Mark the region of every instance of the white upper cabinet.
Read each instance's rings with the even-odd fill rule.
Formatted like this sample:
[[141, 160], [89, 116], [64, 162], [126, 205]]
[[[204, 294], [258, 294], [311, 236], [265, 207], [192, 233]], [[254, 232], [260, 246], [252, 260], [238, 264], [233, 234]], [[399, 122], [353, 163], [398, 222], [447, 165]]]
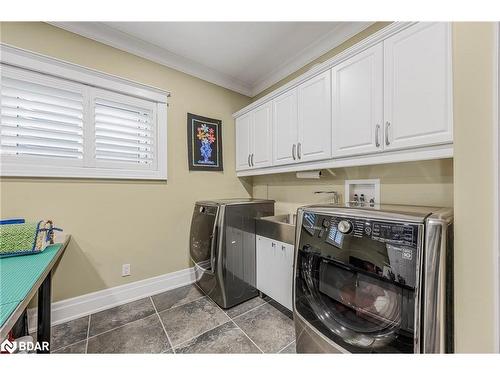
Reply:
[[250, 134], [252, 117], [251, 112], [236, 118], [235, 122], [236, 132], [236, 170], [241, 170], [250, 169], [250, 157], [251, 153], [250, 149], [251, 145], [251, 139]]
[[273, 106], [272, 110], [273, 114], [273, 165], [293, 164], [297, 159], [298, 128], [297, 117], [297, 90], [293, 89], [282, 94], [273, 100]]
[[453, 157], [453, 117], [451, 23], [400, 23], [396, 22], [318, 66], [235, 114], [236, 124], [237, 171], [239, 176], [363, 165], [445, 158]]
[[253, 117], [252, 135], [251, 154], [250, 161], [252, 167], [264, 167], [272, 165], [272, 115], [271, 117], [272, 107], [271, 103], [267, 103], [255, 109], [252, 113]]
[[331, 72], [328, 70], [310, 79], [298, 86], [298, 133], [297, 154], [298, 162], [311, 161], [331, 158]]
[[273, 100], [273, 165], [280, 165], [327, 159], [331, 157], [331, 89], [330, 72], [327, 71], [282, 94]]
[[340, 157], [352, 155], [371, 153], [382, 149], [383, 133], [383, 44], [380, 43], [344, 61], [332, 69], [332, 115], [332, 135], [333, 157]]
[[272, 165], [272, 119], [271, 115], [272, 111], [271, 103], [267, 103], [244, 115], [237, 118], [235, 123], [236, 129], [236, 169], [241, 170], [264, 167]]
[[452, 105], [451, 32], [451, 27], [449, 23], [418, 23], [384, 40], [384, 103], [385, 137], [384, 141], [386, 149], [398, 149], [439, 144], [453, 142]]

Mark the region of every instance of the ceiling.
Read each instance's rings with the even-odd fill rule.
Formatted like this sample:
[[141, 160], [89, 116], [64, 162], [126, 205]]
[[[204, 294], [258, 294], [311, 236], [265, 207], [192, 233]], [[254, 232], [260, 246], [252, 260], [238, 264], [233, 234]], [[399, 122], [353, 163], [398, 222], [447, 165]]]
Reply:
[[249, 96], [254, 96], [343, 42], [371, 24], [364, 22], [55, 22], [54, 25], [140, 56]]

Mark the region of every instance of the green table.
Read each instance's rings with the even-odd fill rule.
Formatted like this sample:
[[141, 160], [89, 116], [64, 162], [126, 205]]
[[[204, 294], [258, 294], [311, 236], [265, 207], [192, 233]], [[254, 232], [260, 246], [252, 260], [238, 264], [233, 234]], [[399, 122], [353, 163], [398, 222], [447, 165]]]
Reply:
[[51, 271], [64, 252], [70, 239], [70, 235], [66, 235], [63, 242], [48, 246], [42, 253], [2, 258], [0, 258], [0, 341], [4, 340], [35, 294], [38, 290], [38, 321], [37, 338], [38, 342], [50, 342], [51, 284]]

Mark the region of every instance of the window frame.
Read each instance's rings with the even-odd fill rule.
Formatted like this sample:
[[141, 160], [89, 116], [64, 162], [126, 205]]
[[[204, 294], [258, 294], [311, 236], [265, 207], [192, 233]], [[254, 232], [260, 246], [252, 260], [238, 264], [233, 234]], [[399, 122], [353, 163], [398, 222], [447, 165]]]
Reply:
[[[33, 77], [51, 84], [60, 83], [61, 87], [82, 88], [84, 95], [83, 141], [84, 151], [84, 157], [81, 163], [72, 163], [68, 161], [59, 161], [51, 158], [43, 159], [35, 157], [25, 157], [21, 158], [2, 156], [0, 167], [0, 177], [7, 177], [85, 178], [110, 179], [161, 180], [167, 180], [167, 98], [171, 95], [168, 91], [145, 85], [60, 60], [10, 46], [0, 43], [0, 70], [5, 70], [8, 75], [17, 75], [21, 78]], [[91, 101], [97, 93], [102, 95], [103, 91], [109, 97], [120, 98], [132, 103], [143, 103], [147, 101], [154, 113], [155, 120], [155, 159], [152, 167], [146, 168], [125, 168], [117, 163], [101, 163], [95, 161], [95, 124], [93, 118], [93, 105]]]

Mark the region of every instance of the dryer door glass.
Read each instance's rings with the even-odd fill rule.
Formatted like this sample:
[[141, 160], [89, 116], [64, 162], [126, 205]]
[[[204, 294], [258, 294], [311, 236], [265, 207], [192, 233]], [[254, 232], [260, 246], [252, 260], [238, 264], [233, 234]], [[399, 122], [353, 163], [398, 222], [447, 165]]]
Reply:
[[[353, 229], [344, 234], [338, 231], [338, 223], [346, 218], [335, 218], [318, 215], [313, 215], [303, 221], [298, 247], [296, 270], [295, 297], [296, 311], [325, 336], [351, 352], [393, 352], [414, 353], [415, 337], [415, 321], [417, 258], [418, 226], [404, 230], [413, 235], [405, 242], [381, 237], [377, 224], [366, 220], [360, 222], [356, 219], [349, 220]], [[341, 227], [344, 231], [347, 227], [344, 222]]]
[[218, 210], [218, 206], [207, 206], [195, 205], [191, 224], [190, 237], [190, 255], [193, 262], [204, 271], [211, 271], [211, 258], [212, 250], [216, 243], [216, 219]]

